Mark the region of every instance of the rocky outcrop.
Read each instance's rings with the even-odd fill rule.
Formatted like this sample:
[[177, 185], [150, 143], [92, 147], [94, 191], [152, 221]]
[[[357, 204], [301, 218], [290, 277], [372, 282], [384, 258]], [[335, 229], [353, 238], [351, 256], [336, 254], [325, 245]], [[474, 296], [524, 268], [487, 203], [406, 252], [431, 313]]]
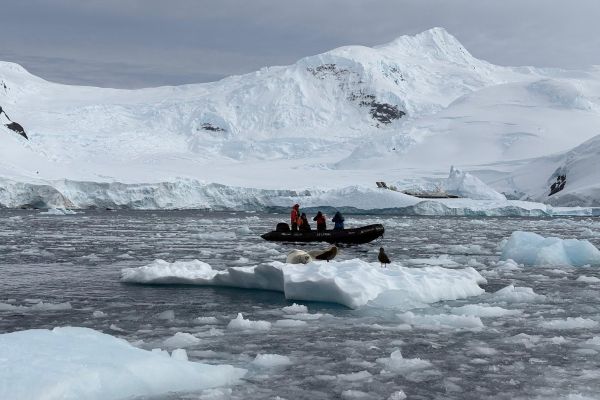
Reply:
[[22, 125], [16, 122], [12, 121], [5, 111], [4, 111], [2, 107], [0, 105], [0, 120], [4, 126], [23, 137], [28, 140], [28, 137]]

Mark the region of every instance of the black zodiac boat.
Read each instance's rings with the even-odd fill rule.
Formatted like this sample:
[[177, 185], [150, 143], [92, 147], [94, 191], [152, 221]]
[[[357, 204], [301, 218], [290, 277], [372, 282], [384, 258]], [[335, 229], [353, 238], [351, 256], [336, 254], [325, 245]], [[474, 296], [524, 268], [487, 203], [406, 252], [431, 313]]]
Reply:
[[380, 224], [375, 224], [351, 229], [318, 231], [314, 230], [308, 231], [291, 231], [287, 223], [279, 223], [276, 230], [261, 235], [262, 238], [268, 241], [295, 242], [327, 242], [333, 244], [361, 244], [370, 242], [384, 234], [384, 227]]

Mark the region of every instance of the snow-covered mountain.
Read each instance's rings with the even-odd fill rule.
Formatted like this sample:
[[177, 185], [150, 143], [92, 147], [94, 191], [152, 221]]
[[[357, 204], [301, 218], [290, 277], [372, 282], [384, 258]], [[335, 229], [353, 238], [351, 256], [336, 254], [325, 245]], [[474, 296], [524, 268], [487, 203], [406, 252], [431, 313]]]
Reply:
[[[0, 126], [0, 204], [15, 206], [22, 204], [54, 205], [45, 199], [53, 193], [52, 202], [63, 197], [74, 206], [126, 205], [136, 207], [172, 207], [199, 206], [197, 193], [209, 192], [213, 202], [235, 206], [236, 201], [224, 194], [231, 187], [252, 188], [290, 194], [355, 186], [370, 187], [380, 180], [397, 183], [400, 188], [443, 178], [452, 164], [464, 170], [487, 170], [479, 177], [499, 191], [508, 190], [501, 180], [519, 164], [513, 161], [541, 157], [574, 147], [600, 133], [600, 70], [572, 71], [501, 67], [474, 58], [454, 37], [439, 27], [414, 36], [404, 36], [379, 47], [348, 46], [302, 59], [290, 66], [265, 68], [247, 75], [233, 76], [213, 83], [131, 90], [59, 85], [34, 76], [16, 64], [0, 62], [0, 106], [7, 119]], [[134, 201], [130, 193], [167, 191], [170, 184], [183, 190], [163, 201]], [[254, 190], [245, 201], [260, 203]], [[22, 128], [22, 135], [7, 126], [13, 122]], [[541, 199], [536, 193], [523, 192], [526, 197]], [[566, 194], [551, 200], [561, 205]], [[577, 197], [563, 201], [577, 204]], [[568, 194], [571, 184], [569, 180], [564, 189]], [[503, 163], [496, 170], [490, 163]]]

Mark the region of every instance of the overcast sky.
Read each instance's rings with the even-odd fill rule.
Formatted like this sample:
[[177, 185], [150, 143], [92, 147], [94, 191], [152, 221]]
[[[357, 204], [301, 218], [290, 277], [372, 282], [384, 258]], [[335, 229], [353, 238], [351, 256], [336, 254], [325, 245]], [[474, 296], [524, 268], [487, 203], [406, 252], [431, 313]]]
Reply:
[[600, 63], [600, 0], [341, 0], [74, 0], [1, 0], [0, 5], [0, 60], [20, 63], [33, 73], [49, 80], [68, 83], [127, 88], [212, 81], [228, 75], [254, 71], [262, 66], [291, 64], [300, 58], [347, 44], [374, 45], [383, 44], [405, 34], [414, 34], [436, 26], [445, 27], [475, 56], [497, 64], [580, 68]]

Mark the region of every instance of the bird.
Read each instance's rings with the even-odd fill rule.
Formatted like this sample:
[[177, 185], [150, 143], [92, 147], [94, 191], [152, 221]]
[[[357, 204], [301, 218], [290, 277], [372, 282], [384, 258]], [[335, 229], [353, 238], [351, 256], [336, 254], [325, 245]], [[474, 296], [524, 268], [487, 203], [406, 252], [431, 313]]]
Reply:
[[328, 262], [337, 256], [338, 249], [336, 246], [333, 246], [326, 250], [322, 250], [310, 251], [309, 253], [312, 257], [313, 258], [317, 260], [325, 260]]
[[382, 266], [385, 267], [385, 265], [391, 263], [390, 259], [389, 258], [385, 252], [383, 247], [380, 247], [379, 253], [378, 255], [378, 259]]

